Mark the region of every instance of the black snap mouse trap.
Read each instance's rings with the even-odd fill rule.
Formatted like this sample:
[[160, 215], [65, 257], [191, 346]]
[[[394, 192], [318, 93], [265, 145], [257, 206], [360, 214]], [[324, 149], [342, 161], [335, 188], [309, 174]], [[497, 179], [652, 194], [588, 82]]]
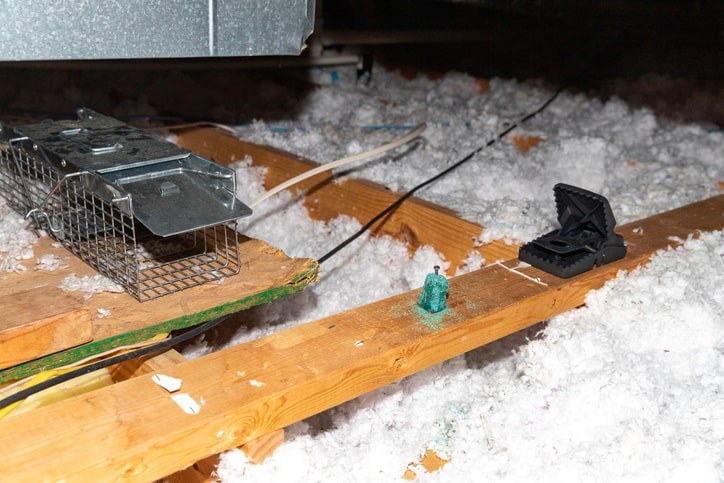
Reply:
[[607, 199], [601, 195], [570, 185], [560, 183], [554, 186], [554, 192], [558, 217], [561, 228], [544, 235], [522, 246], [519, 251], [519, 259], [547, 272], [562, 278], [569, 278], [589, 270], [595, 266], [599, 266], [623, 258], [627, 249], [623, 237], [613, 232], [616, 222]]

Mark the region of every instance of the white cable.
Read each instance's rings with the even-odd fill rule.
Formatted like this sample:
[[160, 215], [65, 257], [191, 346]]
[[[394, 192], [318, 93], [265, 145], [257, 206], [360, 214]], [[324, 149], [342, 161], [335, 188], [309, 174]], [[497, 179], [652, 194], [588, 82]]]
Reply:
[[[324, 164], [305, 172], [278, 185], [263, 194], [247, 204], [251, 209], [266, 199], [296, 184], [320, 173], [357, 161], [369, 158], [383, 153], [396, 148], [418, 137], [426, 128], [426, 123], [422, 123], [417, 126], [408, 134], [397, 140], [371, 150]], [[216, 127], [237, 136], [236, 131], [229, 125], [207, 121], [201, 121], [189, 123], [161, 126], [154, 128], [145, 128], [151, 130], [172, 130], [207, 126]]]
[[303, 173], [280, 184], [256, 198], [251, 202], [246, 204], [252, 209], [261, 202], [279, 192], [313, 176], [359, 160], [366, 159], [383, 153], [405, 144], [419, 136], [426, 128], [426, 123], [421, 123], [406, 135], [397, 140], [365, 152], [346, 157], [329, 163], [324, 164]]
[[176, 124], [166, 125], [155, 127], [147, 127], [143, 129], [150, 130], [173, 130], [184, 129], [194, 127], [215, 127], [228, 132], [236, 137], [238, 135], [235, 129], [229, 125], [210, 121], [199, 121], [190, 123]]

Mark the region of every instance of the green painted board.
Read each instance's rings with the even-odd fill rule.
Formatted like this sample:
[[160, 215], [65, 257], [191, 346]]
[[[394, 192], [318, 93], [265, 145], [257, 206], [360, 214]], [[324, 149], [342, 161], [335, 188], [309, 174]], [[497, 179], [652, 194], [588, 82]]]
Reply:
[[[146, 302], [139, 302], [125, 293], [101, 293], [84, 300], [88, 296], [80, 292], [70, 292], [88, 307], [93, 315], [93, 341], [11, 367], [0, 371], [0, 383], [26, 377], [41, 371], [66, 365], [117, 347], [147, 340], [158, 334], [189, 327], [281, 298], [299, 291], [317, 279], [319, 266], [315, 260], [289, 258], [282, 252], [258, 240], [245, 238], [240, 241], [241, 270], [239, 274], [224, 280], [221, 284], [210, 283]], [[48, 239], [40, 239], [34, 248], [37, 255], [49, 252], [61, 256], [68, 267], [51, 273], [28, 270], [19, 274], [14, 274], [0, 284], [0, 295], [10, 295], [34, 286], [46, 286], [48, 291], [60, 291], [58, 284], [71, 273], [80, 276], [93, 276], [95, 272], [76, 258], [51, 244]], [[111, 314], [101, 317], [100, 309]]]

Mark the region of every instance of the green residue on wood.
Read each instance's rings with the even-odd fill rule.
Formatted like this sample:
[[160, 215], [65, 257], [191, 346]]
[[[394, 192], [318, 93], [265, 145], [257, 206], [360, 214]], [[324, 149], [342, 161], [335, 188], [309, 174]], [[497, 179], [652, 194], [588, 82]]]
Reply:
[[452, 310], [446, 308], [441, 311], [437, 312], [430, 312], [426, 310], [418, 305], [416, 305], [415, 308], [418, 320], [420, 322], [424, 325], [433, 329], [438, 330], [442, 328], [442, 323], [444, 316]]
[[390, 313], [393, 319], [406, 319], [417, 322], [430, 329], [437, 330], [443, 329], [446, 325], [463, 319], [455, 310], [448, 308], [440, 312], [432, 313], [425, 310], [418, 305], [416, 300], [408, 300], [403, 303], [397, 304], [392, 308]]
[[31, 361], [0, 371], [0, 383], [20, 379], [46, 370], [64, 366], [118, 347], [148, 340], [157, 335], [198, 325], [207, 321], [241, 311], [257, 305], [268, 303], [301, 290], [310, 283], [316, 280], [319, 265], [314, 261], [308, 265], [305, 270], [287, 284], [269, 289], [247, 297], [210, 308], [206, 310], [167, 321], [86, 344]]

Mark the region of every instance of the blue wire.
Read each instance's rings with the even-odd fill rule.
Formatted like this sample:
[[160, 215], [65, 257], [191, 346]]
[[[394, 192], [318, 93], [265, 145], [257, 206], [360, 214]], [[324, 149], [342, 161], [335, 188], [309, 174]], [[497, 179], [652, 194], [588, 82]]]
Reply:
[[377, 124], [375, 125], [366, 125], [361, 128], [365, 131], [386, 130], [409, 130], [414, 128], [417, 126], [410, 124]]

